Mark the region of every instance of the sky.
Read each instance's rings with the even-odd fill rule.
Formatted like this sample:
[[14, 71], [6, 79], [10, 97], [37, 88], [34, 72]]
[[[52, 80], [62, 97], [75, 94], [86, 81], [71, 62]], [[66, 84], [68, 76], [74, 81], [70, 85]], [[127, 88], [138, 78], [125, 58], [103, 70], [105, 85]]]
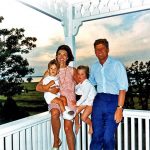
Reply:
[[[150, 60], [150, 10], [113, 17], [92, 21], [86, 22], [80, 27], [79, 32], [76, 37], [76, 66], [81, 65], [89, 65], [89, 66], [97, 60], [95, 56], [94, 51], [93, 44], [96, 39], [101, 38], [105, 38], [109, 41], [110, 49], [109, 55], [120, 60], [126, 66], [130, 66], [133, 62], [137, 60], [146, 62]], [[34, 68], [35, 71], [34, 76], [41, 76], [47, 68], [47, 64], [51, 59], [55, 58], [55, 52], [58, 46], [64, 43], [64, 32], [61, 23], [53, 19], [18, 2], [13, 0], [0, 0], [0, 16], [4, 16], [4, 21], [0, 24], [0, 28], [25, 28], [25, 35], [35, 37], [38, 39], [36, 43], [37, 47], [30, 52], [31, 53], [23, 56], [28, 59], [30, 66]]]

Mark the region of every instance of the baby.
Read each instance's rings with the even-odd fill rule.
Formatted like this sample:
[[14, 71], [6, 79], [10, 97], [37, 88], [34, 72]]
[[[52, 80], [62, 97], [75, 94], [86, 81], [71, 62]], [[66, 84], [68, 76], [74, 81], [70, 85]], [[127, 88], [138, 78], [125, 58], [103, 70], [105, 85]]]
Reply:
[[[54, 94], [50, 92], [44, 92], [44, 97], [46, 101], [47, 104], [49, 104], [53, 103], [58, 104], [62, 113], [64, 119], [68, 120], [72, 120], [74, 116], [74, 112], [70, 110], [68, 106], [67, 105], [67, 101], [65, 97], [60, 95], [60, 93], [59, 92], [55, 94]], [[59, 66], [56, 60], [55, 59], [51, 60], [48, 64], [48, 68], [49, 76], [45, 76], [43, 80], [43, 85], [48, 85], [51, 89], [54, 86], [58, 88], [59, 88], [59, 81], [58, 74]]]

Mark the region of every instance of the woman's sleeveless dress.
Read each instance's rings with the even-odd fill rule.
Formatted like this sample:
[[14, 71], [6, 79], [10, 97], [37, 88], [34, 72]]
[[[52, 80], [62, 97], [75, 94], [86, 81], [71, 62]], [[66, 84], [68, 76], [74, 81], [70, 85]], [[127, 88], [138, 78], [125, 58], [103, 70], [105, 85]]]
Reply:
[[[60, 88], [60, 95], [65, 96], [67, 100], [68, 105], [72, 110], [76, 110], [75, 109], [72, 104], [71, 102], [76, 102], [75, 91], [75, 82], [73, 78], [73, 68], [69, 66], [65, 67], [67, 68], [60, 68], [59, 72]], [[54, 109], [52, 108], [56, 108], [60, 110], [59, 106], [57, 105], [59, 104], [50, 104], [49, 106], [49, 110]]]

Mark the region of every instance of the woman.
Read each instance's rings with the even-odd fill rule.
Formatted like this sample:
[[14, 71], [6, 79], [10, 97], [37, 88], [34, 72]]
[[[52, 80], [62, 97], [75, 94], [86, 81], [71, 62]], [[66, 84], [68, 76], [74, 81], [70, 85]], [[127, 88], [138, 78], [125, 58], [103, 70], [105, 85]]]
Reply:
[[[75, 110], [75, 108], [72, 103], [76, 103], [75, 94], [75, 89], [76, 73], [76, 69], [72, 67], [68, 66], [70, 62], [74, 60], [70, 47], [66, 45], [62, 45], [60, 46], [59, 46], [56, 52], [56, 59], [58, 62], [60, 66], [59, 73], [60, 82], [60, 91], [61, 95], [66, 97], [67, 99], [68, 106], [73, 110]], [[49, 110], [51, 113], [51, 118], [52, 128], [54, 136], [54, 142], [52, 150], [58, 150], [61, 144], [61, 141], [59, 137], [60, 125], [60, 117], [59, 119], [60, 113], [60, 109], [58, 105], [56, 104], [53, 104], [49, 105]], [[75, 142], [73, 128], [73, 122], [69, 120], [64, 120], [64, 128], [66, 136], [68, 146], [69, 150], [75, 150]], [[43, 92], [48, 91], [53, 93], [57, 93], [59, 90], [59, 89], [55, 88], [50, 88], [46, 85], [42, 85], [42, 80], [37, 84], [36, 89], [38, 91]], [[44, 75], [45, 76], [49, 75], [48, 74], [48, 71], [46, 71]]]

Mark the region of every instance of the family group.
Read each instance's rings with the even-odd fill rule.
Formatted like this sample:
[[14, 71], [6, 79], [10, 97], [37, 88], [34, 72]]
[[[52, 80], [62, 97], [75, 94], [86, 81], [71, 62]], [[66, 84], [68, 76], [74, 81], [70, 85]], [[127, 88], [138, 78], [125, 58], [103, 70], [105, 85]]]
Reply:
[[[68, 148], [70, 150], [75, 150], [75, 134], [78, 134], [80, 127], [79, 119], [80, 119], [89, 125], [89, 129], [88, 133], [92, 135], [90, 146], [90, 150], [114, 150], [115, 146], [115, 142], [114, 135], [118, 125], [121, 121], [123, 116], [123, 108], [125, 100], [125, 96], [128, 89], [128, 81], [125, 67], [121, 62], [109, 56], [109, 42], [105, 39], [97, 39], [94, 43], [94, 50], [97, 60], [90, 68], [87, 66], [81, 65], [76, 68], [69, 66], [69, 62], [74, 61], [74, 57], [70, 48], [68, 45], [60, 45], [56, 52], [56, 57], [48, 63], [48, 67], [43, 76], [43, 77], [37, 85], [36, 90], [44, 93], [45, 100], [48, 105], [49, 112], [51, 113], [51, 122], [54, 139], [53, 148], [52, 146], [51, 150], [58, 150], [62, 143], [62, 139], [59, 138], [59, 134], [61, 125], [60, 119], [60, 115], [62, 115], [64, 122], [64, 131], [65, 131]], [[75, 132], [74, 134], [73, 126], [75, 123]], [[91, 118], [89, 117], [91, 114]]]

